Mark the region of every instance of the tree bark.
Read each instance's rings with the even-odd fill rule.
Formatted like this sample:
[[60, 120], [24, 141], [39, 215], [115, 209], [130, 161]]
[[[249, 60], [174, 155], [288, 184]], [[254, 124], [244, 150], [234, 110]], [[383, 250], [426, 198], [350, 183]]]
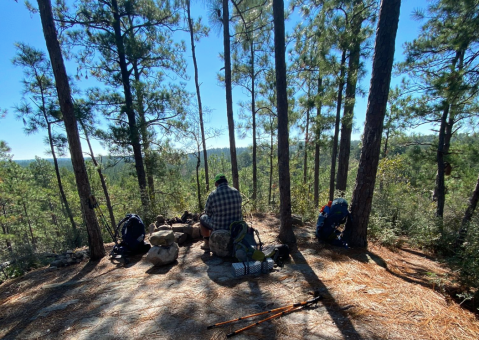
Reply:
[[330, 182], [329, 199], [332, 200], [334, 199], [335, 177], [336, 164], [338, 143], [339, 136], [340, 115], [341, 111], [342, 99], [344, 84], [345, 63], [346, 57], [346, 50], [343, 50], [341, 60], [339, 86], [338, 91], [337, 104], [337, 108], [335, 124], [335, 133], [334, 133], [332, 150], [331, 161]]
[[450, 106], [447, 102], [442, 114], [440, 127], [439, 134], [438, 146], [436, 155], [437, 163], [437, 170], [435, 192], [437, 201], [436, 216], [441, 218], [443, 217], [445, 201], [445, 182], [444, 175], [445, 171], [444, 162], [444, 151], [445, 131], [447, 123], [447, 117], [449, 112]]
[[89, 208], [88, 204], [91, 191], [88, 176], [84, 162], [79, 134], [76, 121], [69, 83], [63, 60], [52, 13], [52, 9], [50, 0], [37, 0], [38, 2], [45, 40], [50, 57], [55, 79], [56, 86], [61, 110], [63, 115], [71, 156], [72, 163], [75, 175], [83, 215], [85, 219], [90, 249], [90, 259], [95, 260], [102, 258], [105, 254], [102, 237], [96, 216], [93, 209]]
[[[349, 59], [348, 72], [346, 84], [346, 90], [344, 110], [341, 126], [341, 132], [339, 152], [338, 163], [338, 167], [336, 189], [344, 194], [346, 190], [347, 186], [351, 141], [351, 137], [354, 113], [355, 98], [359, 67], [360, 57], [360, 43], [355, 39], [353, 46], [349, 51]], [[362, 20], [358, 20], [353, 29], [353, 36], [359, 35], [361, 26]]]
[[201, 134], [203, 150], [204, 162], [205, 172], [205, 176], [206, 192], [209, 192], [209, 176], [207, 156], [206, 142], [204, 128], [203, 117], [202, 104], [200, 92], [200, 88], [198, 74], [198, 69], [196, 57], [194, 38], [194, 34], [191, 16], [190, 10], [191, 4], [190, 0], [187, 0], [186, 4], [187, 6], [187, 16], [190, 34], [190, 38], [192, 51], [192, 56], [195, 73], [195, 83], [197, 98], [198, 105]]
[[[314, 177], [314, 206], [319, 208], [319, 177], [320, 155], [320, 146], [321, 130], [320, 121], [322, 106], [322, 98], [318, 103], [317, 109], [316, 122], [316, 140], [315, 144]], [[322, 79], [319, 75], [318, 82], [318, 96], [321, 98], [322, 95]]]
[[363, 143], [351, 206], [352, 219], [350, 229], [350, 242], [351, 246], [367, 247], [367, 227], [371, 210], [377, 171], [380, 153], [381, 139], [389, 91], [399, 17], [401, 0], [382, 0], [379, 16], [369, 95], [365, 126], [363, 137]]
[[237, 161], [235, 141], [233, 112], [232, 93], [231, 67], [230, 44], [229, 21], [229, 0], [223, 0], [223, 27], [224, 49], [225, 71], [226, 102], [227, 106], [227, 112], [228, 124], [230, 147], [230, 151], [232, 172], [233, 186], [239, 191], [239, 179]]
[[120, 66], [122, 83], [124, 88], [125, 104], [125, 111], [128, 118], [130, 139], [133, 150], [135, 162], [135, 166], [140, 190], [141, 200], [145, 216], [148, 212], [149, 208], [149, 201], [147, 191], [146, 173], [145, 172], [140, 142], [140, 138], [134, 110], [129, 75], [127, 67], [125, 52], [121, 28], [121, 19], [119, 13], [117, 0], [112, 0], [113, 19], [113, 27], [115, 34], [115, 43], [117, 48], [119, 65]]
[[72, 212], [65, 194], [61, 178], [60, 173], [58, 162], [54, 148], [52, 137], [51, 124], [44, 113], [44, 117], [47, 123], [48, 131], [48, 135], [50, 147], [52, 154], [57, 182], [59, 188], [60, 194], [62, 199], [72, 228], [74, 243], [75, 246], [80, 246], [79, 241], [78, 233], [76, 225], [74, 221], [73, 214]]
[[462, 220], [461, 225], [456, 242], [456, 249], [462, 246], [466, 238], [468, 230], [469, 223], [476, 208], [479, 200], [479, 175], [478, 177], [475, 188], [471, 197], [469, 200], [469, 203]]
[[284, 0], [273, 0], [274, 39], [275, 53], [276, 82], [277, 100], [278, 130], [278, 164], [279, 178], [280, 200], [280, 219], [281, 223], [280, 228], [279, 239], [284, 243], [293, 245], [296, 244], [296, 238], [292, 229], [291, 210], [290, 176], [289, 161], [289, 142], [288, 119], [288, 105], [286, 75], [285, 46]]
[[254, 44], [252, 40], [250, 45], [251, 63], [251, 79], [252, 83], [251, 90], [252, 119], [252, 128], [253, 142], [252, 159], [253, 165], [252, 163], [253, 169], [253, 193], [252, 197], [253, 201], [253, 207], [256, 208], [257, 190], [257, 152], [256, 129], [256, 118], [255, 95], [255, 81], [256, 77], [255, 70], [255, 63]]

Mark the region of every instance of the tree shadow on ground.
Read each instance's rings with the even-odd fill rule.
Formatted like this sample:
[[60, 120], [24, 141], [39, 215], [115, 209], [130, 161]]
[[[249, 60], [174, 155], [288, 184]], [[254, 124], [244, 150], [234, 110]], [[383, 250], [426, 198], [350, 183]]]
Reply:
[[[96, 268], [99, 263], [98, 261], [90, 261], [84, 265], [84, 267], [75, 275], [65, 282], [44, 290], [34, 298], [30, 298], [27, 302], [22, 302], [22, 313], [21, 317], [15, 314], [10, 315], [6, 318], [2, 320], [2, 324], [11, 323], [20, 320], [9, 332], [4, 335], [3, 339], [10, 339], [23, 338], [22, 333], [28, 332], [27, 328], [36, 318], [35, 316], [39, 311], [48, 306], [52, 306], [63, 298], [68, 290], [73, 285], [83, 283], [82, 279]], [[55, 294], [52, 294], [52, 290], [54, 290]]]
[[[343, 253], [352, 259], [356, 260], [363, 263], [369, 263], [373, 262], [382, 267], [385, 268], [388, 273], [405, 281], [413, 284], [417, 284], [430, 289], [432, 288], [431, 280], [431, 274], [435, 274], [426, 268], [410, 262], [405, 261], [408, 265], [407, 267], [410, 272], [405, 272], [399, 273], [395, 271], [390, 268], [385, 260], [375, 253], [365, 249], [361, 249], [352, 249], [348, 252]], [[410, 253], [419, 256], [421, 256], [415, 252]], [[401, 268], [400, 265], [396, 267]]]
[[298, 248], [296, 251], [292, 251], [291, 257], [295, 263], [305, 265], [308, 267], [300, 272], [312, 290], [324, 296], [323, 304], [335, 325], [342, 334], [344, 338], [353, 339], [363, 339], [362, 337], [355, 328], [351, 321], [343, 312], [344, 308], [339, 305], [332, 296], [324, 283], [319, 278], [314, 271], [309, 265], [306, 259]]

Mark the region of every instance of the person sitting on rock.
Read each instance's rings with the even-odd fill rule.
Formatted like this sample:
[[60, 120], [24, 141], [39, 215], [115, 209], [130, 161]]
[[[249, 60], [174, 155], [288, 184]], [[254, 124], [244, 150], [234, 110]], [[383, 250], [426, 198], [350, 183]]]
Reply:
[[206, 202], [204, 214], [200, 218], [201, 233], [204, 239], [204, 244], [201, 248], [204, 250], [209, 251], [209, 237], [211, 233], [216, 230], [229, 230], [229, 226], [233, 222], [242, 220], [242, 199], [239, 191], [232, 187], [228, 186], [228, 182], [224, 174], [220, 173], [215, 176], [215, 184], [216, 188], [208, 197]]

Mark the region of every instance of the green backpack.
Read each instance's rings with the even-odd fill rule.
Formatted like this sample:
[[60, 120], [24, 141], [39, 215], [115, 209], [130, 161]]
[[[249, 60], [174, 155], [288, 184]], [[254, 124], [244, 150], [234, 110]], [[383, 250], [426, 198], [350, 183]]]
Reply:
[[[262, 249], [263, 245], [259, 237], [259, 232], [255, 229], [251, 227], [244, 221], [237, 221], [232, 223], [229, 228], [233, 245], [233, 256], [239, 261], [243, 262], [247, 262], [252, 260], [257, 261], [265, 261], [265, 255]], [[255, 239], [255, 234], [258, 239], [258, 243]]]

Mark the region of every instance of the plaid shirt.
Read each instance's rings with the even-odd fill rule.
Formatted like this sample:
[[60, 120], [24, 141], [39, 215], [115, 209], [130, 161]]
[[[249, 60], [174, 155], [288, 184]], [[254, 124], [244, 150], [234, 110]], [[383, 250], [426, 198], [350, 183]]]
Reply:
[[221, 229], [228, 230], [231, 223], [235, 221], [242, 221], [242, 199], [239, 191], [234, 188], [229, 187], [227, 183], [221, 183], [208, 197], [205, 208], [205, 212], [210, 219], [210, 224], [213, 230], [219, 230]]

